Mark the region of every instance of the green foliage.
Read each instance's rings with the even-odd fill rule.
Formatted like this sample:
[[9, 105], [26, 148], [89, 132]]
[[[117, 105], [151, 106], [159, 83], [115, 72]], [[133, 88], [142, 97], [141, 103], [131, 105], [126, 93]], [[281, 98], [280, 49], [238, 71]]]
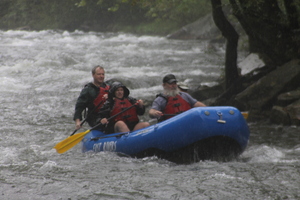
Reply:
[[146, 23], [142, 23], [136, 26], [132, 27], [128, 27], [128, 29], [125, 28], [120, 30], [127, 32], [131, 32], [139, 34], [156, 35], [166, 35], [175, 30], [179, 27], [178, 26], [175, 22], [157, 21], [153, 21], [155, 22]]
[[162, 0], [152, 1], [144, 0], [140, 0], [140, 3], [141, 7], [146, 8], [149, 10], [146, 14], [147, 17], [154, 18], [160, 20], [171, 20], [183, 25], [189, 23], [198, 19], [198, 18], [207, 14], [211, 11], [210, 2], [211, 1], [205, 0]]
[[29, 0], [16, 0], [6, 8], [7, 12], [4, 16], [1, 16], [0, 25], [3, 28], [10, 28], [29, 27], [36, 30], [47, 29], [67, 29], [75, 24], [82, 23], [76, 16], [81, 15], [82, 9], [75, 7], [76, 0], [61, 1], [59, 0], [50, 0], [52, 1], [44, 0], [35, 1]]
[[81, 29], [82, 27], [91, 28], [95, 31], [116, 31], [123, 30], [140, 31], [145, 33], [148, 29], [149, 33], [158, 33], [165, 34], [165, 32], [171, 32], [185, 25], [194, 21], [210, 12], [211, 8], [209, 0], [50, 0], [0, 0], [0, 27], [5, 29], [8, 28], [15, 28], [27, 26], [34, 30], [49, 29], [63, 29], [68, 30]]
[[[119, 20], [123, 20], [125, 15], [128, 20], [128, 13], [133, 18], [139, 18], [142, 22], [149, 21], [151, 22], [156, 21], [161, 22], [163, 21], [171, 23], [175, 23], [179, 26], [185, 25], [194, 21], [203, 16], [211, 12], [210, 0], [207, 0], [151, 0], [98, 0], [97, 5], [104, 11], [113, 12], [115, 17]], [[80, 0], [80, 2], [76, 5], [81, 6], [88, 6], [89, 0]]]

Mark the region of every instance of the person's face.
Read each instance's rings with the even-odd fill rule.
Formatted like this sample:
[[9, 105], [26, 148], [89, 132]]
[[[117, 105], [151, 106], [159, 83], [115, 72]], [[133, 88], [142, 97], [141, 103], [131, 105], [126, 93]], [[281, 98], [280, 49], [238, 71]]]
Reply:
[[115, 92], [115, 97], [120, 98], [118, 99], [122, 99], [124, 95], [124, 89], [121, 87], [119, 87]]
[[165, 90], [176, 90], [177, 88], [177, 83], [175, 82], [171, 83], [172, 84], [168, 83], [164, 83], [163, 86]]
[[104, 70], [100, 68], [98, 68], [95, 70], [95, 74], [93, 76], [94, 82], [97, 84], [102, 84], [104, 82], [105, 74]]

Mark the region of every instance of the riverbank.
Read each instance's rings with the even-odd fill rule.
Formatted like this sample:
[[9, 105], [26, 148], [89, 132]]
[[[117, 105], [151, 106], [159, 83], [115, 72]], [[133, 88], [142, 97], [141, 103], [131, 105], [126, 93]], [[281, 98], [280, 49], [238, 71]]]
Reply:
[[[198, 9], [190, 8], [194, 12], [187, 13], [175, 3], [173, 13], [181, 13], [180, 17], [175, 15], [173, 18], [164, 17], [154, 17], [160, 12], [164, 13], [166, 11], [160, 10], [159, 5], [156, 9], [143, 4], [133, 5], [125, 1], [120, 3], [116, 1], [106, 2], [73, 0], [63, 1], [56, 0], [50, 1], [43, 0], [39, 1], [20, 0], [16, 3], [9, 0], [4, 0], [0, 2], [0, 30], [25, 30], [30, 31], [53, 30], [65, 30], [71, 32], [76, 30], [88, 32], [119, 32], [132, 33], [142, 35], [156, 35], [160, 36], [165, 35], [180, 28], [184, 24], [192, 22], [196, 19], [210, 12], [210, 5], [206, 3], [197, 2]], [[155, 13], [151, 16], [149, 9]], [[189, 3], [187, 2], [185, 6], [189, 6]]]

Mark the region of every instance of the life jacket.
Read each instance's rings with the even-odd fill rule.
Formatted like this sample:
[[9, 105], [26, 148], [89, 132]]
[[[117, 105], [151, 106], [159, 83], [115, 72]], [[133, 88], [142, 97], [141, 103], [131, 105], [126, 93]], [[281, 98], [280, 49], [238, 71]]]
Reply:
[[[137, 111], [136, 107], [132, 107], [132, 108], [118, 115], [114, 118], [113, 117], [112, 121], [116, 122], [118, 121], [131, 122], [138, 122], [139, 120], [138, 116], [137, 115]], [[110, 116], [116, 115], [117, 114], [123, 110], [133, 105], [127, 98], [123, 99], [114, 98], [114, 104], [113, 108], [110, 113]]]
[[[99, 87], [99, 91], [98, 96], [94, 99], [93, 103], [95, 107], [96, 107], [98, 108], [94, 111], [97, 112], [98, 112], [104, 103], [105, 103], [106, 99], [103, 99], [103, 96], [106, 94], [108, 94], [109, 90], [110, 87], [107, 85], [104, 87]], [[101, 103], [100, 105], [98, 104]]]
[[174, 116], [171, 115], [181, 114], [179, 113], [181, 113], [190, 109], [191, 109], [191, 107], [189, 103], [180, 96], [179, 94], [174, 97], [170, 96], [168, 97], [161, 95], [159, 96], [163, 96], [167, 101], [167, 103], [163, 111], [162, 111], [165, 115], [169, 115], [170, 116], [165, 116], [161, 119], [164, 120], [168, 119]]

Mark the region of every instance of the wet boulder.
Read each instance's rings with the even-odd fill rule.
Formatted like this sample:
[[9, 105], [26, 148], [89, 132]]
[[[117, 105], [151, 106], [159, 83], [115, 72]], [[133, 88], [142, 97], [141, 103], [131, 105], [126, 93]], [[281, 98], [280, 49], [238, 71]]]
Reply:
[[293, 103], [289, 105], [285, 108], [286, 111], [289, 116], [290, 120], [290, 125], [300, 125], [300, 99], [298, 100]]
[[276, 105], [272, 108], [270, 116], [270, 120], [274, 123], [288, 125], [300, 125], [300, 89], [280, 94], [277, 99]]
[[299, 85], [300, 71], [300, 60], [294, 60], [284, 65], [279, 67], [266, 75], [250, 86], [242, 92], [237, 95], [235, 99], [241, 103], [243, 103], [247, 109], [262, 109], [267, 106], [275, 100], [276, 100], [278, 95], [283, 92], [287, 88], [292, 88], [295, 84]]
[[[250, 111], [249, 118], [254, 118], [259, 117], [259, 115], [265, 114], [269, 115], [273, 107], [273, 113], [278, 113], [283, 112], [287, 109], [279, 109], [279, 107], [274, 107], [278, 100], [278, 96], [283, 93], [296, 89], [300, 86], [300, 60], [292, 60], [284, 65], [279, 67], [257, 81], [235, 97], [235, 100], [243, 105], [246, 109]], [[292, 97], [296, 100], [298, 98]], [[256, 114], [258, 116], [252, 116]], [[292, 109], [293, 105], [290, 109]], [[281, 116], [285, 117], [284, 115]], [[285, 119], [282, 120], [285, 121]]]
[[277, 124], [290, 125], [291, 122], [288, 114], [284, 108], [280, 106], [273, 106], [273, 107], [270, 113], [270, 121], [273, 123]]
[[299, 98], [300, 100], [300, 88], [295, 89], [297, 90], [290, 91], [280, 94], [277, 98], [276, 105], [282, 106], [286, 106], [298, 100]]

